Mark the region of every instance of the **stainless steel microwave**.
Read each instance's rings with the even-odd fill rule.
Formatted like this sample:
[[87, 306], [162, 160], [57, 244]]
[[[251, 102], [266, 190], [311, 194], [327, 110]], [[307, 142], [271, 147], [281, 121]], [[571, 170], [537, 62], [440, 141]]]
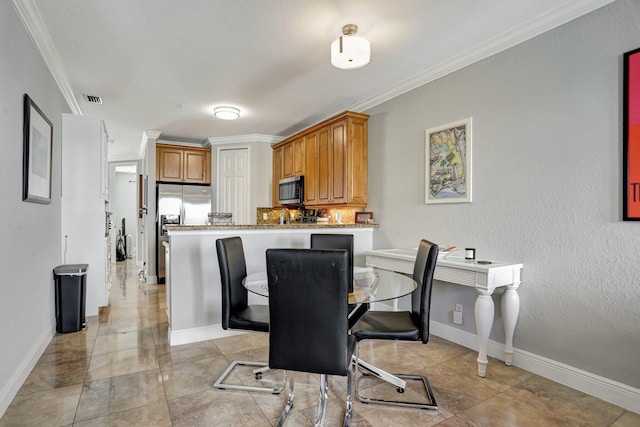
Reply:
[[286, 178], [279, 181], [279, 193], [278, 203], [281, 205], [302, 205], [304, 202], [304, 176], [296, 176], [294, 177]]

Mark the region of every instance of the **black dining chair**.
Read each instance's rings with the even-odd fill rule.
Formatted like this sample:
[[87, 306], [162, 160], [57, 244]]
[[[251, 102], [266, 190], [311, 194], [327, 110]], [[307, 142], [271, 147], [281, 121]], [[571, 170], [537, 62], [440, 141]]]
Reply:
[[[246, 276], [246, 262], [241, 237], [231, 237], [216, 240], [216, 246], [221, 279], [222, 299], [222, 326], [224, 330], [235, 329], [263, 332], [269, 332], [269, 308], [265, 305], [248, 305], [248, 292], [243, 284], [243, 280]], [[263, 374], [270, 370], [267, 363], [262, 362], [234, 360], [213, 385], [219, 389], [228, 389], [267, 392], [277, 394], [283, 391], [286, 384], [286, 376], [280, 388], [268, 387], [259, 387], [225, 383], [227, 378], [237, 366], [252, 366], [257, 367], [253, 372], [256, 380], [262, 379]]]
[[[365, 339], [388, 340], [420, 341], [425, 345], [429, 340], [429, 315], [433, 277], [439, 250], [437, 245], [425, 240], [421, 240], [418, 250], [413, 273], [413, 278], [417, 283], [417, 288], [411, 295], [411, 311], [369, 311], [363, 315], [353, 328], [352, 333], [356, 338], [358, 343]], [[365, 377], [360, 377], [356, 383], [356, 395], [361, 402], [368, 403], [375, 403], [429, 409], [437, 409], [437, 404], [427, 376], [407, 374], [392, 374], [399, 378], [422, 381], [428, 397], [429, 403], [398, 401], [364, 397], [360, 395], [357, 383]], [[364, 373], [375, 375], [384, 380], [382, 376], [362, 368]], [[404, 393], [404, 388], [398, 388], [398, 393]], [[358, 359], [358, 347], [354, 356]]]
[[278, 425], [283, 425], [293, 405], [295, 377], [295, 371], [320, 374], [320, 395], [315, 425], [324, 425], [328, 388], [327, 375], [347, 376], [347, 392], [344, 425], [349, 425], [352, 406], [351, 393], [355, 364], [352, 356], [355, 349], [355, 338], [348, 334], [347, 294], [349, 270], [348, 255], [345, 250], [287, 249], [270, 249], [266, 252], [269, 298], [270, 325], [269, 342], [269, 366], [289, 371], [289, 396]]
[[[348, 251], [349, 265], [349, 292], [353, 292], [354, 240], [353, 234], [310, 234], [310, 247], [313, 249], [343, 249]], [[348, 304], [349, 320], [350, 329], [355, 323], [369, 308], [369, 304], [359, 304]]]

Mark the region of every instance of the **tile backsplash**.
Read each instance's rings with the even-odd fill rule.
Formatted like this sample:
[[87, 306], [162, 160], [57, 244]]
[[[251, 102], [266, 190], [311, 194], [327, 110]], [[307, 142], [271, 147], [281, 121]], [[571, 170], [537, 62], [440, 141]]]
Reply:
[[[343, 224], [355, 224], [355, 214], [358, 212], [362, 212], [362, 209], [344, 208], [331, 208], [329, 209], [322, 209], [325, 218], [328, 218], [327, 223], [334, 224], [338, 221], [336, 219], [338, 212], [341, 216], [341, 220]], [[258, 207], [256, 210], [256, 224], [278, 224], [279, 222], [280, 214], [282, 209], [278, 208]], [[289, 209], [292, 221], [294, 221], [298, 214], [298, 210], [294, 209]]]

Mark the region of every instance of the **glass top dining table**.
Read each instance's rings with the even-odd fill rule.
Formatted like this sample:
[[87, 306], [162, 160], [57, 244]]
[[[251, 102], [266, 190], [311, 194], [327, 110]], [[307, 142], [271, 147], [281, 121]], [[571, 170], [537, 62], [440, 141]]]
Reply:
[[[349, 294], [348, 302], [351, 304], [372, 303], [396, 299], [412, 293], [417, 288], [417, 283], [410, 277], [403, 274], [381, 269], [370, 267], [353, 267], [354, 291]], [[266, 272], [259, 272], [247, 276], [243, 282], [245, 287], [248, 291], [261, 296], [268, 297], [268, 282]]]

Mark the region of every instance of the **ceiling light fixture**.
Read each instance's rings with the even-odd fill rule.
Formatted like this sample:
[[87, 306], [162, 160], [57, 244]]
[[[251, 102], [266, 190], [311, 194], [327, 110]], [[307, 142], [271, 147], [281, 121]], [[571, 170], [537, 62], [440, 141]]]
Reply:
[[342, 69], [354, 69], [362, 67], [366, 65], [370, 62], [370, 44], [368, 40], [364, 38], [355, 35], [358, 28], [356, 24], [347, 24], [342, 29], [343, 35], [334, 41], [331, 46], [331, 62], [333, 66]]
[[213, 113], [214, 117], [225, 120], [234, 120], [239, 118], [240, 114], [240, 110], [237, 108], [229, 106], [221, 106], [219, 107], [215, 107]]

